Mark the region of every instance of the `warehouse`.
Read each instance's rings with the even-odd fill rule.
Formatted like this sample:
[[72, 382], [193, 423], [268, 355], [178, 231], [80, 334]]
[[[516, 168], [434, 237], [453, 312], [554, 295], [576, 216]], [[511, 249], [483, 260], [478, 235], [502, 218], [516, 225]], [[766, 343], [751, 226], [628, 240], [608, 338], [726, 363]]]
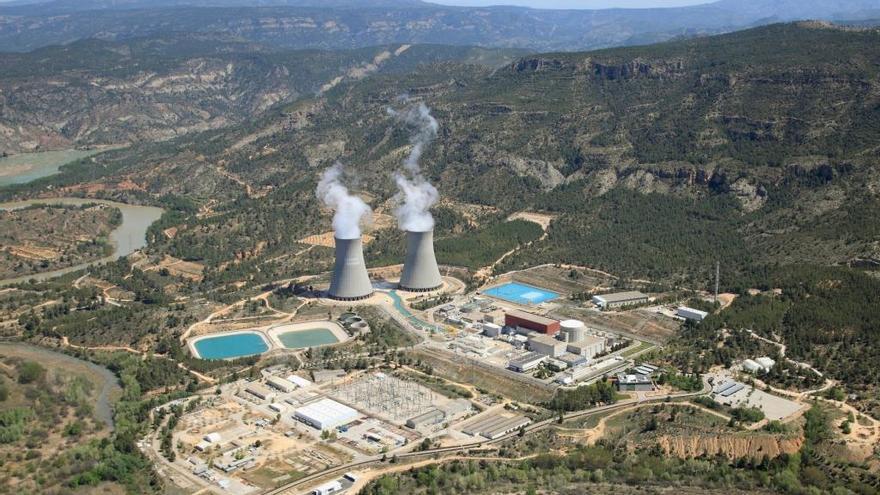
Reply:
[[707, 312], [691, 308], [684, 306], [682, 306], [677, 309], [676, 315], [687, 320], [695, 321], [700, 322], [708, 316]]
[[271, 400], [275, 397], [275, 393], [265, 386], [257, 382], [253, 382], [246, 386], [245, 391], [253, 395], [262, 400]]
[[566, 343], [547, 335], [538, 334], [529, 338], [528, 344], [531, 351], [554, 358], [562, 355], [566, 350]]
[[544, 355], [534, 352], [530, 352], [520, 357], [512, 360], [508, 364], [508, 368], [514, 371], [523, 373], [531, 370], [537, 368], [540, 364], [548, 359], [548, 355]]
[[359, 414], [356, 410], [331, 399], [324, 399], [297, 409], [294, 413], [294, 418], [320, 430], [325, 430], [334, 428], [351, 422], [358, 418]]
[[297, 386], [291, 382], [283, 378], [275, 376], [271, 376], [267, 378], [266, 382], [269, 386], [278, 390], [284, 393], [288, 393], [291, 392], [297, 388]]
[[490, 415], [483, 415], [464, 427], [462, 431], [468, 435], [475, 436], [479, 435], [490, 440], [496, 439], [520, 429], [531, 423], [530, 419], [524, 416], [518, 415], [509, 416], [496, 414]]
[[616, 383], [618, 391], [651, 391], [655, 388], [650, 377], [642, 374], [632, 374], [618, 373]]
[[648, 296], [638, 291], [629, 291], [625, 292], [592, 296], [592, 302], [602, 309], [612, 309], [627, 306], [648, 303]]
[[438, 409], [431, 409], [431, 410], [411, 418], [406, 421], [406, 426], [412, 429], [421, 428], [419, 427], [435, 425], [445, 420], [446, 415], [444, 412]]
[[605, 352], [606, 348], [605, 338], [597, 336], [589, 335], [584, 337], [581, 341], [567, 344], [566, 348], [568, 352], [579, 355], [587, 359], [593, 359], [595, 356]]
[[549, 335], [556, 335], [560, 330], [560, 322], [554, 319], [518, 310], [510, 310], [505, 315], [505, 325], [509, 327], [526, 329]]
[[292, 383], [301, 388], [305, 388], [311, 386], [312, 384], [310, 381], [296, 375], [290, 375], [285, 379]]

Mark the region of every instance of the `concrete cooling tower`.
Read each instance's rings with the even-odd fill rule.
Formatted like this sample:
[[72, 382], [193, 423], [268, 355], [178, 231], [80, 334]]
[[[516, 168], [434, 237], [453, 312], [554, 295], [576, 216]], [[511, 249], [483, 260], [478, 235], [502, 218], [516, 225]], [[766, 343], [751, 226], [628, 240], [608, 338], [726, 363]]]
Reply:
[[436, 260], [433, 243], [433, 231], [419, 232], [408, 231], [407, 236], [407, 248], [406, 257], [402, 274], [399, 284], [401, 290], [413, 292], [427, 292], [440, 288], [443, 284]]
[[342, 301], [355, 301], [365, 299], [371, 296], [373, 291], [363, 256], [363, 251], [361, 238], [349, 239], [343, 239], [335, 238], [335, 263], [329, 291], [330, 298]]

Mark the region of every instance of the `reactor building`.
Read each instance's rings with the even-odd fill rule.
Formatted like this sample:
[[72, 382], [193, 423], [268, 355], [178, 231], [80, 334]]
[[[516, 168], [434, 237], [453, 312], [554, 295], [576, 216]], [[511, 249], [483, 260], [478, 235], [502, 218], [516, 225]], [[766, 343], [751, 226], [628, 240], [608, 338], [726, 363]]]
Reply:
[[353, 239], [345, 239], [335, 238], [335, 263], [328, 294], [330, 298], [341, 301], [356, 301], [369, 298], [373, 291], [365, 263], [363, 253], [362, 239], [358, 237]]
[[433, 243], [433, 230], [421, 232], [407, 231], [407, 248], [405, 261], [399, 285], [400, 290], [414, 292], [427, 292], [435, 290], [442, 286], [442, 280], [436, 260]]

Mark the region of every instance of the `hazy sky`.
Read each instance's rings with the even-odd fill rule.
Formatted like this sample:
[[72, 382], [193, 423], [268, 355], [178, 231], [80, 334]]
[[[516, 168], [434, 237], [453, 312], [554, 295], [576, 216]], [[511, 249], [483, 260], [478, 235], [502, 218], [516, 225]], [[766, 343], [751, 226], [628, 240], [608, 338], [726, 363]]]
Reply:
[[623, 8], [666, 7], [673, 7], [708, 3], [714, 0], [426, 0], [430, 2], [447, 5], [472, 6], [501, 5], [514, 5], [541, 8], [578, 8], [593, 9], [618, 7]]

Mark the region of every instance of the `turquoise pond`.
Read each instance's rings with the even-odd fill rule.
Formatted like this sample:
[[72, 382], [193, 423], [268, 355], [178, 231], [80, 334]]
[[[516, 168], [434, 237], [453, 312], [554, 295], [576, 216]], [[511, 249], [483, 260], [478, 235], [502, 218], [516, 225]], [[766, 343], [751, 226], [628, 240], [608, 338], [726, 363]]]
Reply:
[[194, 343], [194, 347], [202, 359], [226, 359], [250, 356], [260, 354], [267, 351], [269, 347], [261, 335], [254, 333], [238, 333], [240, 334], [224, 335], [202, 339]]
[[538, 304], [558, 298], [559, 294], [551, 291], [519, 283], [511, 282], [491, 288], [487, 290], [483, 291], [484, 294], [521, 305], [533, 305]]
[[338, 339], [330, 330], [322, 328], [310, 329], [285, 332], [278, 335], [278, 338], [286, 349], [298, 349], [338, 343]]

